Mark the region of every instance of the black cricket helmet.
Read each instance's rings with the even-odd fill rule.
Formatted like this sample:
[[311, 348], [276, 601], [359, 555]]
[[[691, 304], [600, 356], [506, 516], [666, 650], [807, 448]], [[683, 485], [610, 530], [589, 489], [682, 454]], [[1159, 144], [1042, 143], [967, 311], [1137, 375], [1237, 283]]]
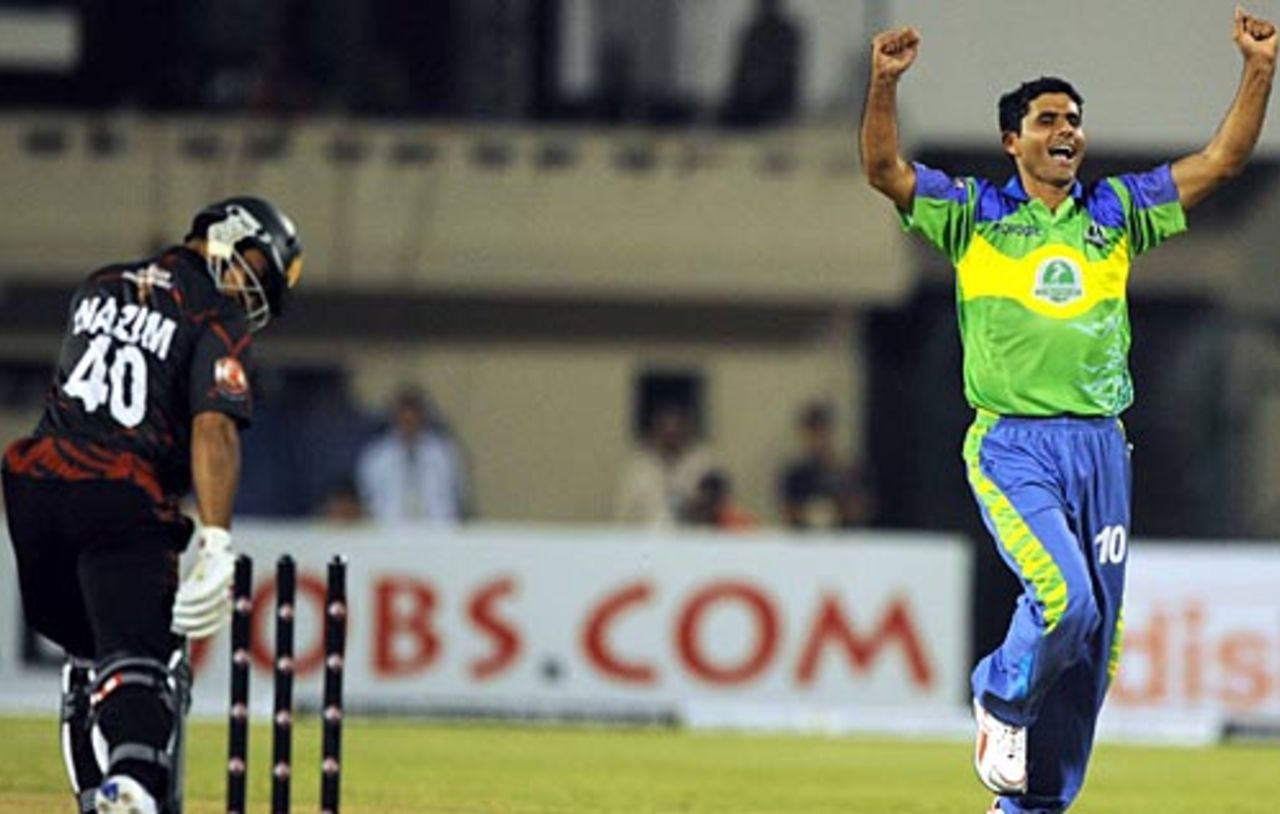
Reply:
[[[284, 314], [289, 291], [301, 276], [303, 255], [301, 243], [293, 222], [284, 212], [262, 198], [237, 196], [209, 205], [195, 215], [187, 239], [197, 238], [205, 240], [208, 269], [220, 291], [239, 296], [244, 303], [250, 331], [258, 331], [272, 318]], [[250, 248], [259, 250], [268, 263], [264, 274], [258, 274], [243, 254]], [[227, 275], [235, 267], [241, 274]]]

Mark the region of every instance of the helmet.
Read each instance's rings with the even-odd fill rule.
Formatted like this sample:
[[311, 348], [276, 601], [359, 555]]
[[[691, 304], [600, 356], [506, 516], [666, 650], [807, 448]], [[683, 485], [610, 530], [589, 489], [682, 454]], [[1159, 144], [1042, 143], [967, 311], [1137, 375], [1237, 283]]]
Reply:
[[[289, 290], [296, 284], [302, 269], [302, 248], [295, 226], [290, 218], [269, 202], [256, 197], [240, 196], [209, 205], [196, 214], [186, 239], [198, 238], [205, 241], [208, 270], [220, 291], [240, 297], [244, 303], [250, 330], [258, 331], [273, 317], [283, 315]], [[243, 255], [248, 249], [256, 249], [266, 258], [267, 268], [260, 275]], [[227, 274], [235, 268], [240, 274]]]

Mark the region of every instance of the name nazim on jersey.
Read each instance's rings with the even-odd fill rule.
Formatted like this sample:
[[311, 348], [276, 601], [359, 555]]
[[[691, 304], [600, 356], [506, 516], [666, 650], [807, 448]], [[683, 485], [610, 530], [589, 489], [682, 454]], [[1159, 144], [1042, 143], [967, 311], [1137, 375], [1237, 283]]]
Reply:
[[122, 342], [139, 346], [149, 351], [162, 360], [166, 359], [177, 325], [174, 319], [143, 305], [128, 303], [121, 305], [112, 296], [96, 296], [84, 300], [76, 307], [73, 323], [73, 334], [107, 334]]

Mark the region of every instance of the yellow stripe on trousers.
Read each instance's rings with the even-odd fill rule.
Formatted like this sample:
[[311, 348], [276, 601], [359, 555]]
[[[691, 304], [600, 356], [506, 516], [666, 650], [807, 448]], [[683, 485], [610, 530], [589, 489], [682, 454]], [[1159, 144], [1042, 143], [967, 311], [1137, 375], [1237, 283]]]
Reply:
[[1067, 584], [1052, 557], [1005, 494], [982, 470], [980, 463], [982, 441], [999, 420], [1000, 416], [980, 410], [966, 436], [964, 454], [970, 484], [992, 519], [1000, 545], [1006, 550], [1017, 564], [1023, 577], [1031, 583], [1036, 599], [1043, 608], [1046, 635], [1054, 629], [1063, 616], [1068, 600]]
[[1123, 607], [1118, 612], [1107, 666], [1108, 684], [1113, 682], [1118, 671], [1120, 657], [1123, 649], [1124, 619]]

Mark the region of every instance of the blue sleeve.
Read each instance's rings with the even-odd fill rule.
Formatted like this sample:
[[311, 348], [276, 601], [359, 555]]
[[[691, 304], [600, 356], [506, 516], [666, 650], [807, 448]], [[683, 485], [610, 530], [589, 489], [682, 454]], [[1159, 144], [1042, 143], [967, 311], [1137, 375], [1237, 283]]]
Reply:
[[1177, 187], [1173, 180], [1170, 165], [1165, 164], [1147, 172], [1124, 174], [1107, 180], [1119, 198], [1124, 210], [1125, 227], [1132, 257], [1141, 254], [1187, 229], [1185, 212], [1181, 204]]
[[921, 235], [955, 264], [966, 251], [973, 232], [976, 195], [974, 179], [953, 177], [941, 171], [920, 163], [912, 163], [917, 177], [911, 212], [899, 213], [905, 230]]

